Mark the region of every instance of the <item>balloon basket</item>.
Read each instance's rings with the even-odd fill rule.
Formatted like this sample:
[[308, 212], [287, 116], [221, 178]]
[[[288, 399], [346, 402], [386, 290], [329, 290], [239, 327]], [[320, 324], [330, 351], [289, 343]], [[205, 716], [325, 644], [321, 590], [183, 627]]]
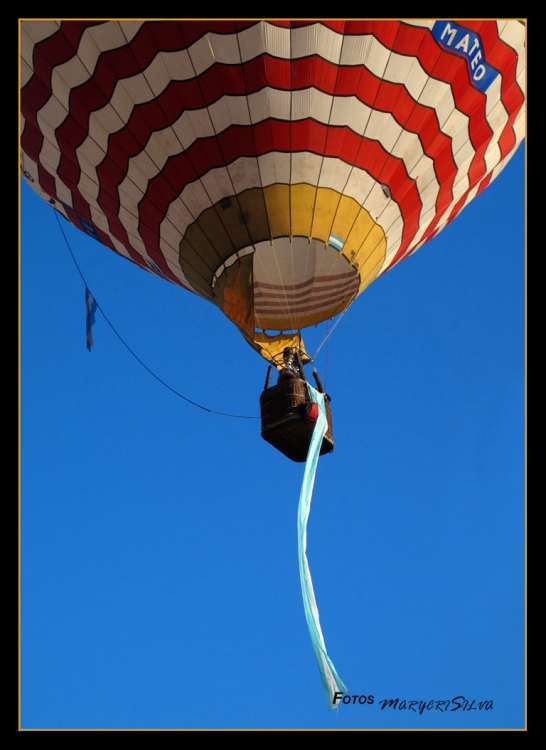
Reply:
[[[280, 378], [278, 384], [265, 389], [260, 396], [261, 422], [261, 437], [294, 462], [305, 462], [314, 428], [306, 420], [307, 409], [310, 402], [307, 382], [297, 377]], [[326, 415], [328, 424], [326, 433], [321, 446], [320, 455], [332, 452], [334, 448], [334, 442], [332, 434], [332, 415], [330, 405], [325, 398]]]

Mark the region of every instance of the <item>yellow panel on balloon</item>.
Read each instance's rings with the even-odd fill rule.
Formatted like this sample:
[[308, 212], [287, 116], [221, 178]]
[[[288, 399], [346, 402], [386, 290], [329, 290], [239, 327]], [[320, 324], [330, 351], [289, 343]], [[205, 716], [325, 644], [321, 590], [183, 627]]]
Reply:
[[297, 236], [310, 237], [313, 217], [313, 211], [317, 194], [317, 188], [308, 184], [298, 184], [290, 186], [291, 229], [291, 236]]
[[285, 236], [290, 236], [290, 213], [289, 190], [288, 185], [282, 184], [275, 184], [269, 186], [264, 189], [265, 200], [271, 234], [271, 238]]
[[332, 232], [332, 228], [341, 196], [337, 191], [327, 188], [318, 188], [316, 201], [314, 210], [312, 230], [311, 235], [315, 238], [321, 239], [327, 244]]

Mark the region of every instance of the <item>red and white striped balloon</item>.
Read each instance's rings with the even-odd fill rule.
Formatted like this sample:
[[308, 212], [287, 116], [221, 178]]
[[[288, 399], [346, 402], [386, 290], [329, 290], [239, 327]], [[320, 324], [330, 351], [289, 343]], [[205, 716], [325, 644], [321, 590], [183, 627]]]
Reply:
[[74, 224], [135, 263], [216, 303], [239, 327], [249, 342], [268, 357], [267, 332], [298, 331], [341, 313], [376, 278], [432, 238], [499, 174], [525, 135], [525, 24], [518, 20], [206, 21], [21, 21], [21, 171], [32, 187]]

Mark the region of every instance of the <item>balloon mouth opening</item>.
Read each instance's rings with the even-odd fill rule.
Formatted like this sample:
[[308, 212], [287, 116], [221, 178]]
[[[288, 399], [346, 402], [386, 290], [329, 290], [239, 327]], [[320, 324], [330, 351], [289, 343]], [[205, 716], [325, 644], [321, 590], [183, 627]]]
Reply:
[[243, 257], [253, 254], [256, 249], [252, 246], [248, 246], [234, 253], [224, 260], [222, 264], [216, 269], [211, 282], [211, 288], [214, 290], [220, 279], [226, 272], [232, 266]]

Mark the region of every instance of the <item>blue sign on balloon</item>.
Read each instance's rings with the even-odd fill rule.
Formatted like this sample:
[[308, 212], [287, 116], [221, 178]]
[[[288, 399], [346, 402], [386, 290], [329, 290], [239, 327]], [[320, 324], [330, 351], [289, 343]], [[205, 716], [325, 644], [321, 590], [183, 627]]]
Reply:
[[454, 22], [445, 20], [436, 21], [432, 29], [432, 33], [437, 42], [443, 47], [467, 59], [471, 81], [480, 91], [485, 92], [500, 73], [485, 61], [485, 56], [482, 42], [478, 34], [461, 26]]

